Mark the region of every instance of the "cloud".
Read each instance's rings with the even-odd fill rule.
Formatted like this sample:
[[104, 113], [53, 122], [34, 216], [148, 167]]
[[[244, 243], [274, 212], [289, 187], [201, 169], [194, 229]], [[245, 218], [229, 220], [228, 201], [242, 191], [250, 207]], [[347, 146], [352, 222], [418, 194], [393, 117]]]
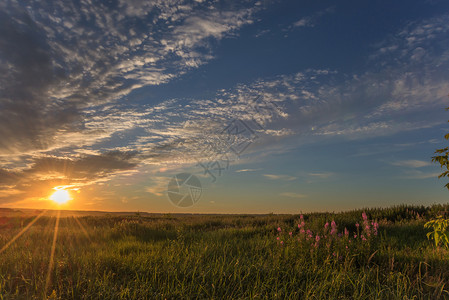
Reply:
[[306, 175], [311, 176], [317, 178], [324, 179], [328, 178], [334, 175], [334, 173], [330, 172], [318, 172], [314, 173], [309, 173]]
[[296, 193], [290, 192], [284, 192], [280, 194], [280, 196], [292, 198], [296, 198], [298, 199], [307, 197], [307, 195], [303, 194]]
[[411, 170], [401, 177], [403, 179], [421, 179], [438, 178], [438, 176], [442, 173], [438, 172], [424, 172], [417, 170]]
[[[284, 84], [294, 86], [297, 95], [296, 106], [301, 113], [287, 126], [298, 134], [321, 136], [340, 136], [350, 139], [360, 139], [431, 127], [443, 124], [444, 120], [438, 120], [426, 117], [435, 109], [446, 106], [449, 83], [446, 79], [449, 65], [448, 37], [449, 25], [449, 15], [446, 14], [435, 18], [409, 24], [377, 45], [369, 63], [368, 71], [353, 75], [346, 74], [344, 79], [338, 74], [320, 74], [321, 80], [317, 81], [311, 72], [302, 72], [300, 81], [292, 75], [284, 77]], [[416, 57], [420, 52], [420, 59]]]
[[117, 175], [131, 170], [135, 168], [137, 164], [134, 160], [136, 153], [114, 151], [96, 155], [84, 155], [76, 159], [52, 157], [53, 156], [35, 157], [27, 167], [19, 168], [12, 170], [0, 169], [0, 189], [8, 189], [11, 193], [0, 198], [0, 200], [6, 200], [19, 199], [28, 196], [38, 197], [46, 195], [50, 189], [56, 186], [65, 186], [73, 189], [107, 180]]
[[167, 190], [167, 186], [170, 180], [170, 178], [169, 177], [159, 176], [152, 176], [150, 180], [149, 185], [145, 190], [147, 192], [159, 197], [163, 196], [166, 192]]
[[262, 170], [260, 169], [240, 169], [242, 170], [238, 170], [234, 171], [239, 173], [240, 172], [253, 172]]
[[[345, 75], [330, 69], [303, 70], [295, 73], [259, 79], [224, 90], [217, 91], [215, 95], [206, 99], [172, 99], [139, 107], [120, 101], [139, 87], [166, 83], [213, 59], [213, 46], [216, 41], [237, 35], [240, 28], [254, 21], [258, 8], [243, 4], [226, 5], [222, 8], [213, 2], [151, 1], [119, 1], [109, 6], [100, 3], [89, 5], [87, 1], [56, 2], [51, 6], [45, 2], [32, 2], [27, 6], [8, 1], [3, 3], [0, 18], [0, 152], [0, 184], [11, 189], [11, 195], [26, 191], [26, 185], [36, 179], [38, 172], [50, 184], [86, 184], [132, 170], [141, 165], [152, 166], [178, 165], [214, 158], [217, 154], [230, 153], [229, 143], [250, 144], [245, 153], [295, 135], [323, 137], [334, 136], [357, 139], [434, 126], [443, 122], [422, 118], [422, 112], [446, 104], [449, 85], [446, 79], [449, 60], [448, 15], [409, 24], [375, 47], [370, 63], [371, 71]], [[251, 129], [248, 136], [230, 135], [224, 130], [236, 121], [242, 122]], [[266, 174], [267, 178], [275, 180], [296, 180], [293, 176]], [[65, 165], [72, 169], [72, 179], [59, 170]], [[332, 173], [311, 173], [311, 177], [326, 178]]]
[[333, 13], [335, 11], [335, 7], [333, 6], [318, 12], [310, 16], [307, 16], [300, 19], [294, 22], [290, 27], [291, 28], [304, 27], [313, 27], [316, 25], [320, 18], [327, 14]]
[[270, 174], [263, 174], [264, 177], [274, 180], [292, 181], [297, 179], [297, 177], [290, 176], [288, 175]]
[[209, 2], [161, 1], [127, 1], [104, 3], [85, 1], [55, 1], [51, 3], [35, 1], [25, 4], [12, 1], [2, 2], [0, 21], [0, 136], [0, 154], [28, 153], [63, 146], [58, 143], [66, 136], [74, 135], [80, 139], [84, 137], [91, 140], [105, 138], [105, 132], [94, 134], [86, 126], [90, 110], [98, 105], [117, 102], [134, 90], [145, 86], [165, 83], [212, 59], [211, 43], [235, 34], [238, 29], [252, 22], [254, 12], [259, 8], [248, 5], [219, 6]]
[[419, 168], [429, 166], [431, 165], [431, 163], [427, 161], [417, 160], [403, 160], [399, 161], [393, 162], [391, 164], [395, 166], [399, 166], [411, 168]]

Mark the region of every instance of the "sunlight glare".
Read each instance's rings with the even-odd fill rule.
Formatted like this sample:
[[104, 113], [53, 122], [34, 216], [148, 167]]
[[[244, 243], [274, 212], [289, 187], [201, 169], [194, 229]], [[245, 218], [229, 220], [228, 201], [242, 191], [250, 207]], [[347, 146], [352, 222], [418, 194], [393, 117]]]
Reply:
[[68, 191], [64, 190], [57, 190], [51, 195], [50, 199], [59, 204], [63, 204], [71, 200], [71, 197]]

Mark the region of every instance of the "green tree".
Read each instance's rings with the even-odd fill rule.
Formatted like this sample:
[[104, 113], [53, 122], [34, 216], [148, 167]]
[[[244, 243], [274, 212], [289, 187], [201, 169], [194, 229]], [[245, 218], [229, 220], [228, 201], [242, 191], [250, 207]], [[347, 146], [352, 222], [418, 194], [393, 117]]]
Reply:
[[[446, 169], [445, 171], [438, 176], [438, 178], [445, 177], [449, 177], [449, 162], [448, 158], [449, 154], [449, 147], [446, 147], [441, 149], [437, 149], [435, 152], [436, 155], [432, 157], [432, 162], [438, 162], [443, 170]], [[449, 133], [448, 133], [443, 137], [447, 140], [449, 140]], [[449, 188], [449, 183], [448, 182], [445, 186], [448, 190]], [[449, 111], [449, 107], [445, 109]]]

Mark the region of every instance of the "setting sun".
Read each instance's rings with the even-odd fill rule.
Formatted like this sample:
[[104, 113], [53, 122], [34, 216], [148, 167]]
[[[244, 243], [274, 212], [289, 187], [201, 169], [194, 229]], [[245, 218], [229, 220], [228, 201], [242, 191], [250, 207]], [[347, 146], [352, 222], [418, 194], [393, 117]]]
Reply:
[[64, 190], [56, 190], [50, 197], [50, 199], [59, 204], [63, 204], [71, 200], [71, 197], [68, 191]]

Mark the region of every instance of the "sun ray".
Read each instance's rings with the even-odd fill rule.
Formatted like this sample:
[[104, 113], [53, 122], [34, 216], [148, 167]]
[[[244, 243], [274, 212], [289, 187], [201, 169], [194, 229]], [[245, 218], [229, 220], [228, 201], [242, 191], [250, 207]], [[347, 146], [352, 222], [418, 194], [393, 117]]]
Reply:
[[0, 254], [2, 253], [23, 234], [42, 216], [47, 210], [44, 210], [24, 228], [15, 236], [5, 245], [0, 249]]
[[47, 275], [46, 280], [45, 289], [45, 293], [47, 293], [51, 278], [51, 272], [53, 268], [54, 262], [54, 255], [56, 246], [56, 242], [59, 228], [59, 225], [61, 210], [58, 210], [58, 212], [56, 218], [55, 227], [54, 231], [53, 240], [51, 248], [50, 258]]
[[91, 243], [92, 241], [87, 231], [78, 218], [78, 216], [74, 216], [74, 218], [87, 238]]

